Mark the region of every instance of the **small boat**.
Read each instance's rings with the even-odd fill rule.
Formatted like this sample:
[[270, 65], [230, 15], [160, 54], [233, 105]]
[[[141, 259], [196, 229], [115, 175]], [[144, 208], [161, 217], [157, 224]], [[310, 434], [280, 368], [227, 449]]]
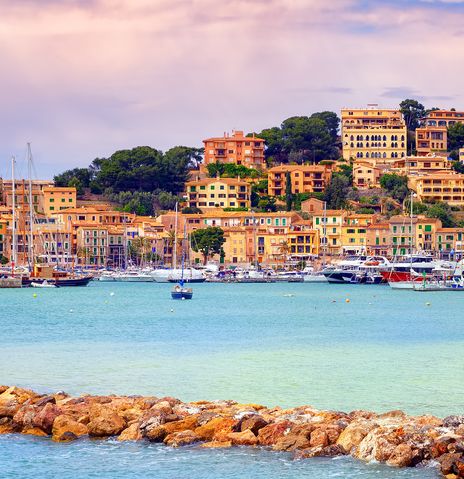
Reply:
[[193, 295], [193, 291], [192, 288], [187, 288], [183, 286], [183, 282], [180, 282], [172, 289], [171, 294], [172, 299], [178, 299], [183, 300], [188, 299], [192, 299]]
[[57, 285], [53, 283], [49, 283], [47, 280], [43, 280], [42, 282], [37, 281], [33, 281], [30, 283], [31, 287], [38, 288], [55, 288], [59, 287]]

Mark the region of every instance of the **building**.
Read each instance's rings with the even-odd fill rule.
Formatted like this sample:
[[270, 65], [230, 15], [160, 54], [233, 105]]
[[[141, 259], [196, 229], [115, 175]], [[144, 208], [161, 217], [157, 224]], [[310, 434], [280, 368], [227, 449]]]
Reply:
[[430, 153], [425, 156], [410, 156], [400, 159], [394, 161], [391, 166], [391, 171], [401, 175], [418, 175], [441, 172], [445, 170], [451, 170], [452, 164], [446, 156], [439, 155], [432, 153]]
[[464, 123], [464, 112], [451, 110], [435, 110], [430, 112], [426, 117], [422, 119], [422, 125], [416, 129], [416, 147], [417, 155], [422, 156], [430, 153], [437, 152], [445, 153], [448, 149], [447, 140], [447, 128], [457, 123]]
[[464, 148], [460, 148], [459, 151], [459, 161], [462, 163], [464, 163]]
[[[21, 179], [17, 179], [15, 182], [15, 202], [16, 206], [28, 211], [29, 209], [29, 180]], [[47, 187], [53, 187], [53, 182], [48, 180], [31, 180], [32, 190], [32, 201], [35, 211], [39, 211], [40, 200], [43, 195], [43, 189]], [[2, 195], [2, 203], [11, 208], [13, 203], [12, 198], [12, 194], [13, 184], [12, 180], [4, 179], [0, 179], [0, 187]]]
[[310, 198], [301, 202], [301, 211], [310, 214], [310, 215], [321, 214], [323, 213], [325, 205], [325, 202], [316, 198]]
[[75, 187], [57, 187], [53, 186], [51, 187], [47, 186], [42, 189], [42, 193], [39, 198], [39, 211], [48, 216], [55, 212], [64, 210], [70, 208], [76, 208], [76, 197], [77, 193]]
[[436, 250], [440, 252], [444, 256], [458, 258], [462, 259], [464, 252], [464, 228], [438, 228], [436, 232]]
[[239, 178], [204, 178], [206, 179], [190, 181], [186, 183], [187, 206], [194, 208], [206, 209], [213, 208], [250, 208], [251, 204], [250, 198], [251, 194], [251, 187], [249, 183]]
[[291, 184], [291, 189], [293, 194], [323, 192], [331, 180], [332, 172], [332, 164], [328, 165], [284, 165], [276, 166], [268, 170], [268, 194], [271, 196], [280, 196], [286, 194], [287, 180], [287, 174], [290, 174]]
[[266, 170], [266, 164], [264, 154], [265, 144], [263, 139], [254, 136], [248, 137], [244, 136], [243, 131], [234, 131], [231, 136], [225, 132], [223, 137], [214, 137], [203, 140], [204, 146], [204, 164], [207, 165], [213, 163], [226, 163], [239, 165], [260, 170]]
[[338, 255], [342, 253], [342, 229], [347, 212], [343, 210], [328, 210], [322, 213], [316, 214], [312, 218], [313, 223], [312, 225], [313, 229], [317, 230], [320, 238], [320, 250], [326, 254]]
[[379, 223], [375, 223], [367, 226], [366, 231], [366, 240], [367, 254], [377, 256], [387, 256], [390, 254], [391, 246], [390, 228], [388, 222], [383, 222]]
[[380, 166], [387, 166], [385, 165], [376, 165], [370, 161], [366, 160], [358, 160], [358, 159], [353, 162], [353, 186], [359, 189], [376, 188], [380, 187], [380, 178], [385, 170], [385, 169]]
[[343, 253], [359, 254], [364, 253], [365, 255], [367, 248], [367, 228], [378, 220], [376, 214], [361, 214], [353, 213], [345, 215], [341, 230], [341, 240], [340, 238]]
[[409, 176], [409, 187], [416, 192], [419, 200], [423, 202], [436, 202], [440, 201], [445, 202], [451, 205], [460, 206], [464, 206], [464, 174], [448, 172], [438, 172], [433, 174], [416, 176]]
[[407, 150], [407, 128], [400, 111], [396, 109], [380, 109], [375, 105], [371, 105], [364, 109], [354, 109], [344, 108], [341, 112], [341, 120], [343, 152], [343, 158], [347, 161], [358, 159], [374, 159], [377, 163], [386, 162], [392, 159], [405, 157]]

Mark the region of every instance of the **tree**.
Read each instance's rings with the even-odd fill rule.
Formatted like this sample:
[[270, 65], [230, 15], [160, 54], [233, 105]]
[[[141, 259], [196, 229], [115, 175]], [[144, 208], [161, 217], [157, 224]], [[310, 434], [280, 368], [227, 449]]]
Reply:
[[290, 172], [286, 172], [286, 187], [285, 191], [286, 201], [286, 208], [287, 212], [292, 210], [293, 199], [292, 188], [291, 176]]
[[448, 127], [448, 151], [452, 151], [457, 150], [464, 147], [464, 124], [460, 123], [455, 124]]
[[202, 214], [202, 210], [200, 208], [196, 207], [184, 207], [181, 212], [183, 213], [181, 214]]
[[392, 173], [394, 174], [386, 174], [382, 175], [380, 179], [380, 183], [381, 187], [388, 191], [392, 198], [402, 201], [405, 199], [409, 192], [408, 183], [408, 177], [406, 176], [399, 175]]
[[195, 230], [191, 235], [191, 243], [193, 251], [203, 253], [203, 262], [205, 265], [209, 257], [215, 254], [220, 254], [224, 243], [225, 242], [224, 233], [222, 229], [218, 227], [207, 227], [207, 228]]
[[63, 187], [74, 186], [70, 183], [73, 181], [79, 182], [80, 186], [83, 188], [89, 187], [92, 179], [92, 172], [87, 168], [75, 168], [73, 169], [64, 171], [64, 172], [58, 175], [54, 176], [54, 182], [56, 186]]
[[264, 195], [262, 195], [257, 204], [258, 211], [259, 210], [263, 212], [274, 212], [277, 210], [276, 203], [276, 198], [272, 196]]
[[81, 182], [77, 177], [73, 177], [68, 183], [67, 187], [72, 187], [76, 188], [76, 192], [77, 196], [82, 196], [83, 192], [84, 192], [82, 183]]
[[464, 173], [464, 163], [463, 163], [459, 161], [453, 161], [452, 166], [453, 170], [457, 172], [458, 173]]
[[331, 180], [325, 191], [324, 196], [324, 201], [326, 201], [328, 209], [340, 209], [345, 207], [349, 189], [350, 185], [349, 179], [343, 175], [334, 175]]
[[1, 255], [0, 258], [0, 264], [5, 265], [9, 263], [9, 259], [3, 255]]
[[425, 107], [420, 103], [416, 100], [412, 99], [405, 99], [400, 104], [400, 110], [404, 118], [408, 131], [414, 131], [420, 124], [420, 119], [425, 116]]
[[434, 204], [429, 207], [427, 213], [426, 211], [426, 216], [430, 218], [437, 218], [441, 220], [443, 227], [452, 227], [456, 226], [456, 222], [455, 222], [451, 208], [447, 203], [439, 202]]

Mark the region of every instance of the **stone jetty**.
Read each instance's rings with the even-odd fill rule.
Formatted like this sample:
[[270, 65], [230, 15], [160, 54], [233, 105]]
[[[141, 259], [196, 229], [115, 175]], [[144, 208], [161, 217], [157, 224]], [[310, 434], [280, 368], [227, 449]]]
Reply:
[[349, 455], [362, 461], [378, 461], [394, 467], [423, 467], [436, 465], [447, 479], [464, 478], [464, 416], [450, 416], [443, 419], [429, 415], [409, 416], [400, 410], [381, 414], [360, 410], [347, 413], [336, 411], [323, 411], [307, 406], [284, 409], [280, 407], [269, 408], [258, 404], [242, 404], [232, 401], [199, 401], [186, 403], [172, 397], [110, 396], [71, 396], [62, 392], [46, 395], [18, 387], [0, 386], [0, 434], [16, 433], [51, 437], [52, 441], [63, 442], [78, 440], [86, 437], [97, 438], [115, 437], [120, 441], [147, 441], [161, 443], [171, 447], [227, 448], [237, 446], [260, 447], [289, 452], [299, 461], [319, 456], [331, 457]]

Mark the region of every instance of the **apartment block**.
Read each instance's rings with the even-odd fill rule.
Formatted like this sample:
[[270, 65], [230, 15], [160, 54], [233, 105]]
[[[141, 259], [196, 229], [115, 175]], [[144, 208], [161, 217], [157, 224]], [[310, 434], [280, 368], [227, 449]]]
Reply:
[[449, 172], [438, 172], [433, 174], [416, 176], [409, 176], [409, 187], [415, 191], [420, 201], [427, 202], [433, 202], [442, 201], [454, 206], [464, 206], [464, 174], [453, 173]]
[[290, 174], [291, 184], [291, 189], [293, 194], [302, 193], [306, 193], [323, 192], [332, 178], [332, 165], [279, 165], [268, 170], [268, 194], [272, 196], [280, 196], [286, 194], [287, 180], [287, 175]]
[[40, 196], [39, 205], [39, 210], [48, 216], [57, 211], [61, 211], [70, 208], [76, 208], [76, 198], [77, 192], [75, 187], [54, 187], [44, 187]]
[[251, 187], [249, 183], [238, 178], [206, 178], [206, 179], [190, 181], [186, 183], [187, 205], [190, 207], [196, 207], [201, 209], [216, 208], [250, 208], [251, 204], [250, 200], [251, 192]]
[[233, 131], [232, 135], [226, 133], [221, 137], [214, 137], [203, 140], [204, 146], [204, 164], [219, 163], [243, 165], [249, 168], [254, 168], [260, 170], [266, 170], [266, 164], [264, 155], [265, 143], [263, 139], [254, 136], [246, 137], [243, 131]]
[[447, 128], [457, 123], [464, 123], [464, 112], [451, 110], [437, 110], [429, 112], [426, 117], [422, 119], [422, 125], [416, 129], [416, 152], [420, 156], [435, 152], [439, 152], [443, 153], [447, 151], [448, 147], [447, 142]]
[[374, 159], [377, 163], [386, 162], [392, 159], [405, 157], [407, 150], [407, 128], [400, 111], [396, 109], [381, 109], [376, 105], [370, 105], [363, 109], [355, 109], [345, 108], [341, 110], [343, 157], [346, 161], [357, 159]]

